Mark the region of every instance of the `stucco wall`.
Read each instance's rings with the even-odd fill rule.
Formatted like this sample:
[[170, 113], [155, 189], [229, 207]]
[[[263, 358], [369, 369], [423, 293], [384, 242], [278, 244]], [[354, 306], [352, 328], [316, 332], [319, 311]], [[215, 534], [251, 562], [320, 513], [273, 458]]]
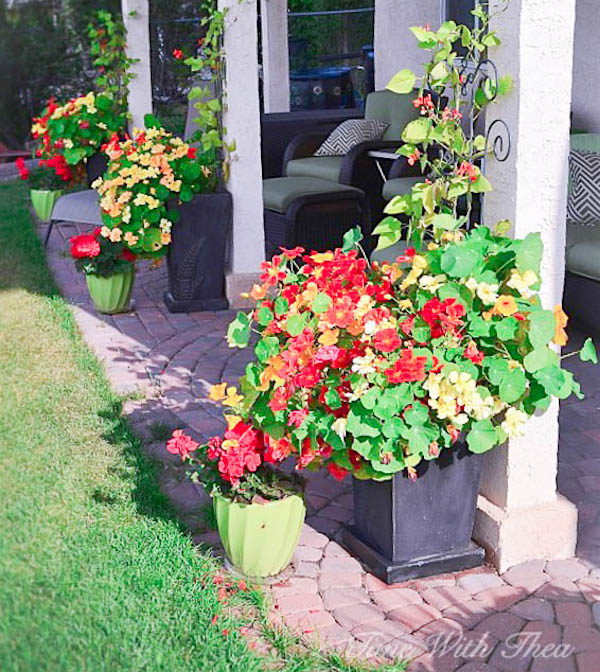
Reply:
[[589, 132], [600, 132], [600, 106], [598, 102], [600, 95], [600, 2], [596, 0], [577, 0], [576, 9], [575, 43], [573, 81], [572, 124], [574, 128], [584, 129]]

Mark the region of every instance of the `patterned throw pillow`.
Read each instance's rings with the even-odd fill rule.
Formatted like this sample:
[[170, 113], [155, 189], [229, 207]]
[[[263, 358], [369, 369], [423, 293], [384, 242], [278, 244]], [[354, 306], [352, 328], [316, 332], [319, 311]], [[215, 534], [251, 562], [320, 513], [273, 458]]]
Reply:
[[370, 141], [380, 139], [389, 125], [388, 123], [380, 120], [360, 119], [354, 119], [345, 121], [335, 128], [319, 148], [315, 151], [314, 156], [342, 156], [346, 154], [355, 146], [362, 142]]
[[567, 206], [567, 219], [573, 223], [591, 226], [600, 225], [600, 153], [585, 151], [571, 150], [569, 158], [570, 190]]

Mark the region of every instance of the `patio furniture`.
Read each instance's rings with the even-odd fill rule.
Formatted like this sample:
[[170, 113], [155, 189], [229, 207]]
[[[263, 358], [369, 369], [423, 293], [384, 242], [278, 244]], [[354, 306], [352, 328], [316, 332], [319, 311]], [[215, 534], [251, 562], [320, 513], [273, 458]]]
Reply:
[[402, 95], [387, 91], [374, 91], [366, 97], [365, 119], [381, 120], [390, 123], [381, 139], [360, 143], [354, 147], [344, 156], [312, 156], [327, 136], [323, 133], [314, 133], [296, 136], [289, 144], [284, 155], [284, 174], [290, 177], [305, 177], [322, 179], [356, 187], [365, 192], [370, 208], [373, 221], [380, 215], [384, 202], [381, 193], [381, 179], [369, 154], [373, 150], [395, 150], [402, 144], [401, 135], [406, 124], [417, 117], [418, 113], [412, 103], [413, 95]]
[[299, 176], [267, 179], [263, 182], [265, 248], [266, 258], [270, 259], [279, 252], [281, 246], [292, 248], [299, 245], [310, 251], [323, 251], [341, 246], [344, 234], [352, 227], [360, 224], [368, 248], [370, 244], [370, 222], [368, 208], [364, 192], [359, 189], [331, 181], [316, 178]]
[[[566, 230], [566, 239], [565, 262], [566, 268], [564, 294], [563, 302], [567, 313], [572, 317], [590, 326], [596, 331], [600, 331], [600, 315], [598, 308], [600, 297], [600, 226], [585, 225], [567, 221]], [[577, 134], [571, 136], [571, 149], [596, 153], [600, 153], [600, 134]]]

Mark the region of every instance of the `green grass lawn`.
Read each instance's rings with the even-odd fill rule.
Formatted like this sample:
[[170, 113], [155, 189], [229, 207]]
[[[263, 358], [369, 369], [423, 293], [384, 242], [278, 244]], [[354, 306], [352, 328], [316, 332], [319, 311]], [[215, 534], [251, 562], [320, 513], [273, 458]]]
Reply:
[[[289, 634], [277, 632], [268, 626], [262, 596], [254, 590], [239, 594], [226, 604], [219, 602], [212, 579], [219, 566], [209, 555], [201, 555], [181, 528], [158, 490], [155, 466], [144, 457], [141, 444], [120, 416], [121, 400], [113, 394], [95, 357], [82, 341], [68, 307], [56, 291], [27, 208], [26, 191], [23, 184], [0, 184], [0, 670], [4, 671], [182, 671], [268, 670], [303, 671], [360, 669], [332, 656], [326, 657], [299, 645]], [[238, 628], [258, 621], [263, 639], [273, 651], [266, 658], [250, 647]]]

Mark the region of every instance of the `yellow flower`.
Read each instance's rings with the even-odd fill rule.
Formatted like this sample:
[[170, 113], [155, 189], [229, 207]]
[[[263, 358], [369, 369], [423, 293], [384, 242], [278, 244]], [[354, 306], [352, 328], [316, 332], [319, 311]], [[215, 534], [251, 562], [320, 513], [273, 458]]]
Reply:
[[564, 312], [561, 306], [557, 305], [554, 309], [555, 323], [556, 321], [555, 334], [553, 339], [553, 343], [563, 347], [567, 344], [568, 338], [565, 328], [568, 321], [568, 316]]
[[525, 432], [523, 426], [529, 418], [526, 413], [511, 406], [506, 412], [504, 421], [501, 424], [502, 429], [505, 431], [509, 438], [516, 438], [524, 435]]
[[339, 336], [339, 329], [327, 329], [319, 336], [318, 341], [321, 345], [326, 346], [330, 346], [336, 344], [338, 340]]
[[338, 418], [332, 425], [332, 429], [339, 437], [343, 442], [346, 436], [346, 432], [347, 418]]
[[136, 235], [129, 231], [127, 232], [126, 232], [124, 236], [124, 240], [129, 244], [127, 245], [133, 246], [137, 243], [139, 239]]
[[531, 297], [533, 293], [530, 287], [538, 282], [538, 275], [532, 270], [528, 270], [521, 274], [517, 269], [512, 269], [510, 279], [506, 282], [507, 286], [516, 290], [526, 299]]
[[322, 253], [317, 253], [313, 254], [310, 258], [317, 264], [323, 263], [327, 261], [332, 261], [334, 257], [333, 253], [329, 251]]
[[513, 296], [505, 295], [501, 295], [496, 302], [493, 311], [505, 317], [513, 315], [516, 311], [517, 313], [518, 307], [515, 299]]
[[442, 274], [434, 276], [430, 275], [425, 275], [420, 278], [419, 283], [419, 287], [429, 292], [433, 293], [445, 284], [446, 276]]
[[100, 232], [102, 236], [106, 238], [110, 237], [111, 230], [107, 226], [103, 226]]
[[119, 242], [121, 241], [122, 231], [118, 227], [111, 230], [109, 235], [109, 239], [113, 242]]
[[213, 385], [210, 390], [209, 395], [209, 399], [216, 402], [220, 401], [224, 398], [226, 393], [227, 384], [225, 381], [224, 383]]
[[161, 235], [161, 241], [163, 245], [166, 245], [170, 244], [171, 240], [171, 234], [167, 232], [162, 232]]
[[244, 399], [243, 395], [237, 393], [236, 387], [232, 386], [227, 388], [226, 397], [222, 400], [222, 404], [226, 406], [232, 407], [238, 405]]
[[241, 416], [233, 415], [224, 415], [226, 421], [228, 426], [228, 430], [230, 430], [234, 428], [241, 420], [242, 422], [242, 418]]

